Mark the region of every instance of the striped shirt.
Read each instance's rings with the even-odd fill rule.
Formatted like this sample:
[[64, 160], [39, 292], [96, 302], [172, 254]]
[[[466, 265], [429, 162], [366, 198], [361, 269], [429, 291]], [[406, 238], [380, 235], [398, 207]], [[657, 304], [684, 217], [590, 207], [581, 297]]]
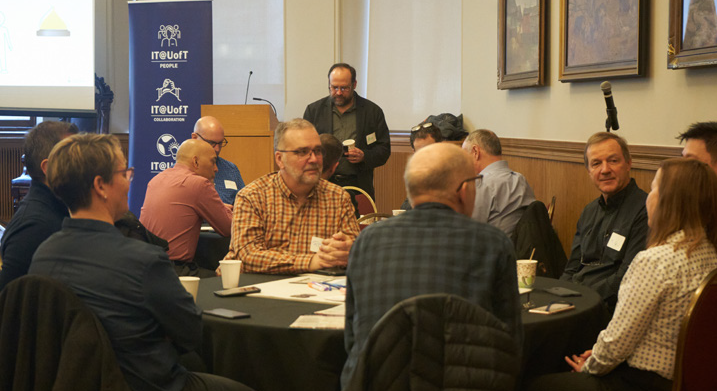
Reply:
[[349, 194], [339, 187], [322, 179], [314, 188], [303, 205], [299, 206], [297, 198], [289, 189], [279, 173], [271, 173], [255, 180], [238, 193], [233, 212], [231, 241], [228, 253], [224, 259], [238, 259], [243, 261], [242, 269], [246, 272], [271, 273], [275, 274], [307, 272], [313, 254], [310, 250], [312, 237], [329, 238], [337, 232], [342, 232], [352, 239], [357, 238], [359, 231]]
[[667, 379], [673, 379], [674, 366], [677, 344], [681, 323], [694, 292], [705, 277], [717, 267], [717, 253], [713, 245], [705, 239], [692, 251], [688, 259], [685, 246], [675, 249], [674, 244], [684, 239], [684, 231], [678, 231], [667, 238], [666, 244], [650, 248], [637, 254], [631, 264], [620, 286], [615, 314], [606, 329], [601, 332], [590, 356], [581, 371], [597, 375], [605, 374], [624, 361], [633, 368], [654, 372]]

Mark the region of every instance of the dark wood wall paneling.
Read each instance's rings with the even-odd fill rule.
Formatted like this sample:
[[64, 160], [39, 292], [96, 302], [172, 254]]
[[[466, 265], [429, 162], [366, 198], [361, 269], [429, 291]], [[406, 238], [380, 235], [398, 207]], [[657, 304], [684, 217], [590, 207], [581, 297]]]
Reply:
[[[567, 254], [571, 244], [578, 218], [584, 206], [599, 195], [584, 167], [583, 156], [584, 143], [508, 138], [502, 138], [504, 158], [508, 161], [512, 169], [523, 174], [531, 185], [538, 199], [548, 204], [554, 195], [557, 199], [553, 224]], [[398, 209], [406, 197], [403, 179], [403, 174], [408, 158], [413, 154], [406, 134], [392, 135], [392, 153], [386, 165], [375, 170], [375, 181], [377, 205], [380, 212], [390, 213], [392, 209]], [[0, 138], [0, 220], [9, 221], [12, 215], [12, 204], [10, 196], [10, 180], [18, 176], [22, 170], [19, 161], [22, 151], [22, 138]], [[680, 156], [680, 147], [630, 146], [633, 159], [632, 175], [643, 190], [649, 191], [651, 181], [660, 162], [666, 158]], [[126, 155], [128, 150], [128, 134], [117, 134]]]
[[22, 136], [11, 135], [0, 137], [0, 221], [8, 222], [12, 216], [11, 180], [19, 176], [22, 172], [21, 157], [23, 153], [23, 140]]
[[[583, 157], [584, 143], [542, 140], [501, 138], [504, 156], [512, 169], [523, 174], [531, 185], [537, 198], [547, 204], [556, 195], [556, 205], [553, 224], [567, 254], [569, 253], [577, 221], [585, 205], [596, 198], [600, 194], [590, 179], [585, 168]], [[403, 179], [403, 171], [412, 152], [406, 136], [393, 136], [392, 141], [392, 154], [387, 164], [375, 170], [375, 183], [378, 212], [390, 213], [392, 209], [397, 209], [406, 197]], [[630, 172], [639, 187], [648, 192], [655, 173], [661, 161], [667, 158], [680, 156], [680, 147], [630, 146], [634, 166]]]

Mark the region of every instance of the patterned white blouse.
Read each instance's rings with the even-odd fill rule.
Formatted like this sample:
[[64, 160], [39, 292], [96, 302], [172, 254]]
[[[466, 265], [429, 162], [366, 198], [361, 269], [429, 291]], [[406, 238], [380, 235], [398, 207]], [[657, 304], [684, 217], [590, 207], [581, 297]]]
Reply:
[[680, 325], [694, 292], [705, 277], [717, 267], [717, 251], [706, 239], [687, 257], [685, 247], [674, 250], [674, 244], [684, 238], [684, 231], [679, 231], [668, 237], [666, 244], [650, 248], [637, 254], [625, 275], [619, 289], [617, 306], [613, 317], [606, 329], [601, 332], [590, 356], [581, 371], [597, 375], [608, 373], [626, 359], [628, 365], [635, 368], [654, 372], [669, 380], [673, 378], [674, 364]]

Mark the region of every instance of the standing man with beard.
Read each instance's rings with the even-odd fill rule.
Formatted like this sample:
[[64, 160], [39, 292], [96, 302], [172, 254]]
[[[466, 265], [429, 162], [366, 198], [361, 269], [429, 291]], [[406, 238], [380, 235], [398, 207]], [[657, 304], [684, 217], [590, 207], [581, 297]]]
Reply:
[[[349, 195], [343, 189], [321, 178], [324, 149], [316, 129], [307, 120], [296, 119], [277, 125], [274, 142], [275, 158], [279, 171], [256, 179], [238, 193], [233, 213], [231, 241], [229, 251], [224, 259], [239, 259], [243, 261], [242, 268], [246, 272], [281, 274], [295, 274], [319, 269], [346, 265], [350, 248], [359, 231]], [[320, 239], [322, 244], [311, 246]]]
[[385, 164], [390, 155], [390, 140], [388, 128], [382, 109], [374, 103], [358, 95], [355, 91], [356, 83], [356, 70], [347, 63], [338, 63], [331, 67], [328, 74], [330, 95], [308, 105], [303, 117], [314, 125], [319, 134], [331, 133], [342, 142], [349, 139], [355, 141], [355, 148], [348, 150], [340, 161], [335, 173], [330, 180], [340, 186], [356, 186], [364, 190], [375, 199], [373, 180], [373, 169]]

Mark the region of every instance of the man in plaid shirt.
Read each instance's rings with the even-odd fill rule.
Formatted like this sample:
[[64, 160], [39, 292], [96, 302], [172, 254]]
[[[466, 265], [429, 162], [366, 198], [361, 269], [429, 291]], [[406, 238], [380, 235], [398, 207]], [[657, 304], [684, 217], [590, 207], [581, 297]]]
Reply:
[[422, 294], [443, 293], [458, 295], [480, 306], [504, 323], [507, 331], [513, 335], [519, 352], [522, 339], [522, 328], [517, 280], [516, 259], [512, 243], [505, 233], [494, 227], [471, 219], [476, 189], [475, 182], [481, 179], [475, 175], [468, 153], [449, 143], [437, 143], [418, 150], [408, 162], [404, 176], [407, 192], [414, 209], [367, 227], [353, 245], [347, 272], [346, 316], [344, 337], [348, 358], [342, 374], [342, 386], [346, 387], [371, 330], [378, 320], [396, 304], [406, 299]]
[[321, 178], [324, 151], [318, 133], [311, 123], [300, 118], [277, 125], [274, 142], [275, 160], [280, 170], [257, 179], [238, 192], [233, 213], [231, 241], [229, 251], [225, 258], [243, 260], [243, 271], [248, 272], [283, 274], [294, 274], [347, 264], [349, 250], [359, 231], [349, 194], [340, 187]]

